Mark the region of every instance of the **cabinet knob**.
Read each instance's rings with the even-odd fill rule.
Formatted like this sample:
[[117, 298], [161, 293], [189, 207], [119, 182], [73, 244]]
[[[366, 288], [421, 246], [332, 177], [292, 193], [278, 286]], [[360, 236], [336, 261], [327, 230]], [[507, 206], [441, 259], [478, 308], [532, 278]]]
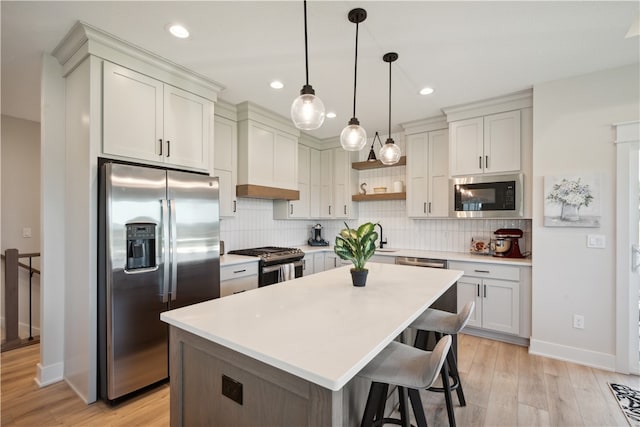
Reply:
[[166, 156], [167, 158], [170, 157], [170, 140], [167, 140], [167, 154]]
[[479, 169], [482, 169], [482, 156], [479, 156]]
[[293, 210], [294, 208], [292, 203], [290, 203], [290, 215], [293, 215]]
[[162, 156], [163, 154], [163, 143], [162, 139], [157, 140], [159, 141], [159, 155]]
[[485, 157], [485, 169], [489, 169], [489, 165], [488, 156], [487, 154]]

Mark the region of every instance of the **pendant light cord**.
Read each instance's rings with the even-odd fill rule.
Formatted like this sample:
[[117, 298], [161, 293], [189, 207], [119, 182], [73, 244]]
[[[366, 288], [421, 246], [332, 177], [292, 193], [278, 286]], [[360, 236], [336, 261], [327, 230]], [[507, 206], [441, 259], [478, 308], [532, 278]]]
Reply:
[[392, 85], [391, 76], [391, 71], [392, 63], [390, 60], [389, 65], [389, 115], [388, 122], [389, 136], [389, 140], [391, 137], [391, 88], [391, 83]]
[[308, 58], [308, 46], [307, 25], [307, 4], [306, 0], [304, 2], [304, 26], [305, 48], [305, 67], [306, 79], [306, 83], [307, 87], [309, 85]]
[[353, 116], [355, 119], [356, 111], [356, 99], [357, 77], [357, 67], [358, 45], [358, 35], [359, 23], [356, 23], [356, 27], [355, 48], [355, 56], [354, 77], [354, 88], [353, 109]]

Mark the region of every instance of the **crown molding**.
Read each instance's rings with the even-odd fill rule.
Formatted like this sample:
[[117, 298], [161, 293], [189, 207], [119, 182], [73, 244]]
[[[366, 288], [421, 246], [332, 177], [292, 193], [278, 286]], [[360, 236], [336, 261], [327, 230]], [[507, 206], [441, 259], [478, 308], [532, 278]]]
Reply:
[[508, 94], [503, 96], [491, 98], [471, 103], [444, 108], [442, 110], [445, 114], [448, 122], [456, 121], [476, 117], [502, 112], [531, 107], [533, 106], [533, 89], [527, 89], [521, 91]]
[[90, 55], [98, 57], [144, 74], [211, 100], [215, 102], [220, 91], [224, 89], [223, 85], [209, 78], [192, 71], [144, 49], [133, 45], [128, 42], [79, 20], [51, 53], [63, 67], [63, 75], [65, 76], [72, 72], [82, 61]]
[[405, 135], [420, 133], [437, 130], [446, 129], [448, 128], [447, 117], [444, 115], [439, 115], [439, 116], [402, 123], [400, 125], [404, 131]]
[[236, 105], [237, 111], [237, 118], [238, 122], [249, 120], [255, 121], [288, 133], [298, 138], [301, 133], [299, 129], [292, 125], [292, 121], [268, 109], [249, 101], [246, 101]]

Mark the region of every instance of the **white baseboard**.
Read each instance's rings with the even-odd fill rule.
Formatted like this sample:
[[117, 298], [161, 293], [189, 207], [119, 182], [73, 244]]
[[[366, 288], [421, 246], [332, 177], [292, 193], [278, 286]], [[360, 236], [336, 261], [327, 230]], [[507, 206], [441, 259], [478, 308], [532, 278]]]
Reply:
[[533, 354], [574, 363], [609, 371], [615, 371], [615, 355], [587, 350], [539, 340], [531, 338], [529, 349], [529, 353]]
[[37, 365], [37, 375], [34, 379], [37, 385], [41, 388], [49, 385], [63, 380], [63, 375], [64, 367], [63, 363], [58, 363], [47, 366], [44, 366], [39, 363]]

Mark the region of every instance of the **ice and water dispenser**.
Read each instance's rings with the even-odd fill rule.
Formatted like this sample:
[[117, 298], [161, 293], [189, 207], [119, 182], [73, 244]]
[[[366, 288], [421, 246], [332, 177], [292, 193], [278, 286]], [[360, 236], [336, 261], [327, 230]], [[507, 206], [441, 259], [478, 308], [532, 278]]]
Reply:
[[134, 270], [154, 268], [157, 267], [156, 260], [156, 224], [152, 223], [132, 223], [126, 225], [126, 231], [127, 237], [126, 241], [127, 247], [126, 270], [130, 271]]

